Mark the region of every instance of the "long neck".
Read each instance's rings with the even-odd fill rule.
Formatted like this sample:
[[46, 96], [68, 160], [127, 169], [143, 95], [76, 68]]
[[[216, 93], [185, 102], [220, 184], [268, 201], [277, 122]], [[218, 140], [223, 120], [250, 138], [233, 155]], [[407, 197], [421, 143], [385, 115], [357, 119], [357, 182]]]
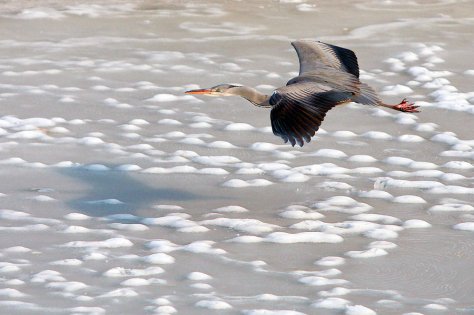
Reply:
[[232, 94], [241, 96], [242, 97], [246, 99], [256, 106], [261, 107], [272, 107], [269, 103], [269, 96], [261, 93], [255, 89], [250, 87], [244, 86], [240, 86], [232, 89]]

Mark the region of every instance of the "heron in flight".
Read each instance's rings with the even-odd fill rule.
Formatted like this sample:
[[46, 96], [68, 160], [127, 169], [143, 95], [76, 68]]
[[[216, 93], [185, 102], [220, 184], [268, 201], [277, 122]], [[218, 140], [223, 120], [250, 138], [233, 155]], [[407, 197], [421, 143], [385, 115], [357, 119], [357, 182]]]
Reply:
[[274, 134], [281, 137], [285, 142], [290, 142], [292, 146], [296, 144], [303, 146], [305, 142], [310, 142], [324, 119], [327, 111], [338, 105], [350, 102], [386, 107], [403, 112], [418, 112], [418, 107], [404, 99], [399, 104], [391, 105], [383, 103], [374, 90], [369, 86], [359, 80], [359, 69], [356, 54], [351, 50], [318, 41], [302, 40], [291, 42], [298, 55], [300, 67], [299, 75], [288, 81], [286, 86], [275, 89], [271, 95], [266, 95], [250, 87], [232, 84], [222, 84], [209, 88], [186, 91], [185, 94], [199, 94], [217, 96], [228, 96], [235, 95], [243, 97], [256, 106], [271, 108], [270, 114], [272, 130]]

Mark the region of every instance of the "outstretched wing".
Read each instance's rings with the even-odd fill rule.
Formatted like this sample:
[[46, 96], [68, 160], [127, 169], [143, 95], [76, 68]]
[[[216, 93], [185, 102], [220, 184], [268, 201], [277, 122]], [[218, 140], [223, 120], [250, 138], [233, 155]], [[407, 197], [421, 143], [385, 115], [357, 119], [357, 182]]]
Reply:
[[270, 98], [269, 103], [273, 106], [270, 114], [272, 129], [274, 134], [281, 137], [285, 142], [289, 142], [294, 146], [297, 142], [299, 146], [303, 146], [305, 141], [309, 143], [324, 119], [326, 112], [336, 105], [350, 100], [353, 93], [331, 90], [320, 84], [307, 82], [297, 83], [277, 89]]
[[317, 41], [299, 40], [291, 43], [295, 49], [299, 58], [300, 68], [299, 74], [301, 75], [306, 72], [314, 71], [323, 66], [330, 67], [350, 73], [358, 78], [359, 76], [359, 69], [356, 54], [351, 50]]

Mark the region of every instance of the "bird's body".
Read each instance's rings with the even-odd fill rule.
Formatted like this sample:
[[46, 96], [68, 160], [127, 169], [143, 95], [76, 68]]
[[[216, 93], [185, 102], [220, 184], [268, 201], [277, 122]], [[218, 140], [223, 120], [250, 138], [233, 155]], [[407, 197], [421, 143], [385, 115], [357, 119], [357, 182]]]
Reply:
[[288, 81], [286, 86], [275, 89], [271, 95], [265, 95], [250, 87], [227, 84], [222, 84], [209, 89], [202, 89], [187, 91], [186, 94], [229, 95], [238, 95], [248, 100], [253, 104], [260, 107], [271, 107], [270, 115], [273, 133], [293, 145], [297, 144], [303, 146], [305, 142], [309, 142], [319, 128], [327, 112], [336, 105], [352, 102], [369, 105], [386, 107], [405, 112], [418, 112], [417, 107], [404, 100], [400, 103], [395, 105], [389, 105], [382, 102], [375, 91], [365, 83], [359, 81], [359, 69], [356, 56], [352, 50], [316, 41], [300, 40], [292, 43], [298, 55], [300, 66], [299, 75]]

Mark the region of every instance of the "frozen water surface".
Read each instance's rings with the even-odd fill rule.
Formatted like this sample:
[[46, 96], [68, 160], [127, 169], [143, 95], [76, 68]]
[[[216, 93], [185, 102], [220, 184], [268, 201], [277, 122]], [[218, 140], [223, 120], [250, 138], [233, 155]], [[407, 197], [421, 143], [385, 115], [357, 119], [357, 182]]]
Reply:
[[[249, 1], [3, 1], [0, 10], [0, 168], [0, 314], [252, 314], [279, 315], [322, 314], [473, 314], [474, 305], [474, 164], [472, 35], [474, 6], [471, 1]], [[362, 79], [381, 92], [386, 103], [397, 103], [405, 96], [422, 106], [422, 113], [414, 115], [352, 104], [331, 110], [314, 140], [300, 149], [286, 145], [271, 133], [268, 110], [255, 108], [240, 98], [200, 98], [183, 94], [185, 90], [232, 82], [255, 86], [268, 94], [297, 73], [298, 61], [289, 41], [301, 38], [314, 38], [354, 49], [358, 55]]]

